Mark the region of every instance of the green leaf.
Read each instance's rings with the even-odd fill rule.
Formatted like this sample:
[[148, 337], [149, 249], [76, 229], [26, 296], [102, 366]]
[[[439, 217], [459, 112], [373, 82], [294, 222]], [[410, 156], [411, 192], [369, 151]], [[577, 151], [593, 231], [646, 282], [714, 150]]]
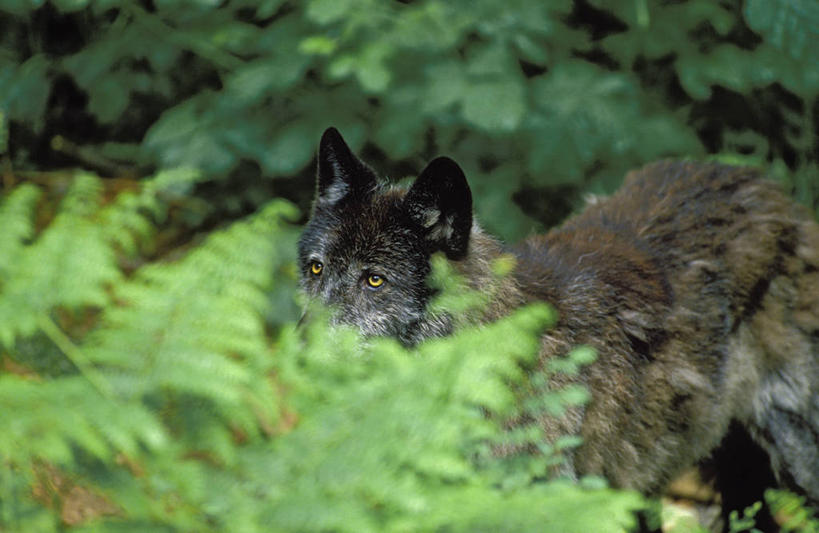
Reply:
[[322, 35], [318, 35], [305, 38], [299, 45], [299, 50], [306, 54], [321, 55], [330, 55], [337, 49], [337, 41], [326, 36]]
[[103, 123], [110, 123], [115, 121], [125, 111], [128, 106], [130, 93], [128, 87], [122, 84], [118, 77], [110, 76], [103, 79], [96, 84], [90, 92], [90, 96], [88, 104], [88, 109], [92, 113]]
[[426, 82], [423, 86], [424, 96], [421, 102], [422, 108], [425, 114], [432, 115], [440, 113], [459, 102], [466, 91], [469, 82], [464, 69], [460, 63], [453, 61], [446, 61], [431, 65], [425, 69]]
[[320, 25], [325, 25], [339, 20], [349, 15], [352, 10], [366, 8], [365, 3], [359, 0], [310, 0], [306, 12], [308, 17]]
[[261, 146], [262, 151], [253, 155], [259, 159], [265, 169], [274, 175], [292, 175], [306, 166], [313, 159], [316, 148], [315, 144], [320, 135], [322, 126], [308, 121], [299, 121], [283, 126], [277, 134], [272, 135], [270, 139]]
[[492, 44], [483, 46], [477, 49], [467, 63], [467, 71], [470, 76], [477, 77], [485, 76], [490, 77], [503, 77], [510, 76], [514, 77], [511, 67], [515, 65], [514, 60], [508, 48], [501, 42], [493, 42]]
[[423, 137], [426, 131], [427, 125], [424, 120], [419, 120], [417, 111], [421, 104], [419, 96], [419, 87], [412, 85], [404, 85], [389, 92], [385, 104], [376, 117], [377, 122], [379, 125], [373, 136], [377, 144], [393, 159], [401, 159], [410, 157], [416, 154], [423, 147]]
[[374, 44], [366, 47], [362, 53], [357, 58], [355, 71], [358, 79], [365, 91], [373, 93], [379, 93], [385, 91], [389, 85], [392, 78], [392, 74], [385, 62], [392, 51], [390, 47], [383, 44]]
[[155, 153], [163, 164], [169, 167], [189, 167], [205, 169], [214, 173], [224, 173], [231, 169], [237, 160], [237, 154], [222, 135], [224, 132], [216, 126], [220, 120], [227, 120], [222, 114], [222, 109], [212, 109], [214, 94], [201, 94], [166, 111], [145, 135], [144, 146]]
[[462, 112], [465, 119], [480, 128], [490, 131], [508, 132], [513, 131], [519, 127], [527, 110], [526, 93], [525, 86], [518, 80], [513, 78], [477, 82], [467, 87], [462, 101]]
[[[53, 221], [34, 242], [23, 247], [12, 243], [11, 252], [16, 262], [5, 265], [0, 292], [0, 339], [9, 347], [15, 337], [31, 335], [37, 327], [41, 314], [48, 313], [58, 306], [70, 309], [77, 309], [87, 306], [104, 306], [110, 299], [105, 289], [120, 279], [121, 274], [117, 267], [113, 248], [102, 236], [104, 231], [90, 217], [98, 206], [100, 191], [99, 180], [93, 176], [80, 174], [76, 176]], [[7, 215], [15, 218], [24, 216], [19, 210], [31, 206], [33, 193], [27, 192], [24, 196], [12, 195]], [[16, 238], [24, 238], [29, 231], [19, 219]]]
[[818, 69], [815, 54], [819, 47], [819, 4], [811, 0], [749, 0], [745, 3], [743, 14], [750, 28], [764, 36], [768, 42], [797, 59], [805, 59], [807, 68]]
[[796, 93], [804, 93], [816, 90], [819, 86], [819, 68], [806, 68], [798, 62], [782, 55], [779, 51], [764, 43], [750, 52], [730, 44], [717, 45], [709, 54], [702, 56], [686, 56], [677, 61], [677, 68], [682, 86], [693, 98], [703, 100], [710, 97], [712, 85], [720, 85], [739, 92], [746, 92], [752, 89], [768, 85], [777, 80]]
[[38, 132], [44, 125], [44, 114], [50, 89], [51, 65], [47, 58], [44, 54], [37, 54], [32, 56], [20, 65], [0, 62], [0, 107], [10, 120], [17, 120], [31, 125]]
[[515, 164], [506, 164], [494, 169], [491, 173], [485, 174], [476, 169], [467, 168], [467, 176], [474, 182], [472, 186], [476, 214], [488, 231], [509, 242], [514, 241], [541, 228], [535, 221], [522, 212], [518, 206], [514, 205], [512, 199], [519, 186], [518, 175], [519, 170]]
[[23, 185], [15, 189], [3, 199], [0, 205], [0, 228], [4, 228], [0, 234], [0, 247], [4, 252], [0, 257], [0, 289], [6, 283], [7, 277], [19, 260], [20, 256], [25, 250], [25, 246], [34, 234], [34, 223], [32, 213], [41, 195], [41, 191], [32, 185]]

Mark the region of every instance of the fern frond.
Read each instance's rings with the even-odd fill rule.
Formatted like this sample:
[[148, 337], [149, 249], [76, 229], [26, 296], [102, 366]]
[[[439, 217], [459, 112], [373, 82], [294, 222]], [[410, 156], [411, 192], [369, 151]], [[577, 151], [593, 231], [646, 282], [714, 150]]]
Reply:
[[290, 332], [282, 337], [277, 354], [282, 378], [291, 390], [287, 400], [300, 407], [301, 420], [295, 430], [277, 439], [269, 449], [249, 450], [248, 481], [264, 500], [263, 523], [274, 523], [283, 531], [476, 531], [596, 531], [604, 523], [610, 531], [624, 531], [633, 521], [631, 510], [643, 504], [639, 495], [606, 491], [588, 491], [567, 484], [543, 485], [522, 484], [509, 492], [472, 461], [490, 439], [497, 438], [503, 429], [485, 413], [511, 410], [510, 385], [523, 379], [519, 364], [536, 356], [540, 331], [552, 314], [543, 308], [528, 308], [495, 323], [422, 344], [412, 356], [391, 341], [375, 341], [364, 351], [349, 348], [337, 332], [309, 331], [307, 344]]
[[114, 453], [120, 451], [131, 454], [138, 454], [142, 444], [155, 448], [167, 440], [167, 435], [153, 414], [138, 404], [114, 402], [100, 394], [87, 380], [80, 376], [65, 377], [45, 382], [27, 380], [11, 375], [0, 376], [0, 404], [4, 405], [0, 420], [0, 454], [8, 463], [21, 465], [40, 460], [61, 464], [73, 464], [75, 460], [75, 446], [98, 458], [110, 460]]
[[[22, 229], [18, 258], [2, 279], [0, 310], [12, 325], [4, 325], [12, 357], [25, 361], [18, 348], [29, 341], [28, 352], [44, 349], [70, 363], [28, 379], [11, 373], [0, 377], [0, 454], [5, 467], [31, 473], [42, 462], [59, 467], [69, 478], [90, 483], [120, 512], [83, 524], [83, 531], [341, 531], [474, 530], [485, 525], [496, 530], [541, 531], [545, 524], [564, 531], [590, 531], [603, 524], [618, 532], [632, 523], [631, 510], [643, 504], [635, 494], [531, 482], [532, 472], [544, 473], [549, 457], [514, 468], [492, 460], [492, 444], [501, 441], [504, 420], [518, 412], [516, 386], [527, 386], [524, 369], [537, 355], [540, 332], [552, 313], [533, 306], [486, 326], [422, 344], [411, 354], [391, 340], [370, 340], [363, 348], [355, 333], [332, 330], [318, 321], [300, 332], [288, 325], [272, 347], [267, 336], [265, 317], [276, 323], [295, 319], [296, 315], [272, 317], [271, 302], [292, 299], [296, 279], [292, 268], [296, 231], [283, 222], [295, 213], [291, 205], [276, 201], [255, 215], [212, 234], [177, 261], [149, 263], [126, 278], [117, 268], [116, 255], [153, 231], [139, 216], [163, 216], [163, 189], [126, 195], [101, 208], [93, 179], [79, 181], [50, 224], [29, 244]], [[31, 481], [12, 483], [0, 482], [0, 529], [59, 530], [58, 506], [32, 505]], [[100, 305], [90, 333], [65, 333], [53, 317], [60, 308], [86, 309]], [[97, 274], [83, 274], [71, 253], [86, 254]], [[579, 351], [564, 363], [569, 371], [589, 359]], [[525, 444], [537, 439], [531, 428], [521, 428], [516, 438]], [[24, 339], [23, 316], [39, 334]], [[554, 443], [554, 451], [577, 442], [568, 438]], [[21, 317], [11, 317], [13, 300]], [[65, 287], [71, 278], [80, 286]]]
[[[277, 256], [274, 235], [282, 232], [281, 219], [293, 210], [288, 204], [274, 203], [250, 221], [237, 223], [225, 231], [215, 233], [186, 257], [175, 263], [150, 265], [138, 271], [131, 280], [116, 286], [115, 296], [124, 305], [107, 307], [97, 331], [87, 338], [81, 349], [103, 369], [118, 395], [124, 398], [152, 398], [173, 403], [192, 403], [185, 398], [207, 399], [202, 416], [216, 416], [221, 422], [210, 421], [201, 427], [214, 428], [214, 432], [197, 443], [197, 447], [209, 449], [229, 461], [224, 443], [231, 425], [251, 434], [259, 433], [260, 417], [265, 425], [276, 423], [278, 402], [266, 376], [272, 365], [264, 333], [263, 312], [267, 305], [266, 292], [271, 286], [276, 265], [292, 258]], [[179, 424], [194, 411], [169, 416], [168, 424]]]
[[22, 249], [28, 240], [32, 238], [34, 232], [33, 213], [35, 206], [41, 195], [40, 190], [28, 183], [16, 188], [5, 198], [0, 206], [0, 248], [3, 252], [0, 256], [0, 289], [5, 280], [12, 265], [16, 263]]
[[170, 202], [182, 196], [201, 178], [201, 174], [193, 170], [185, 169], [175, 169], [160, 172], [152, 178], [144, 182], [138, 191], [127, 191], [118, 195], [112, 203], [101, 209], [96, 218], [102, 230], [103, 237], [108, 241], [113, 243], [123, 252], [128, 255], [137, 254], [139, 243], [150, 242], [155, 232], [154, 220], [160, 223], [165, 220]]
[[[104, 306], [108, 300], [106, 288], [121, 278], [113, 249], [102, 237], [100, 227], [92, 221], [91, 215], [98, 209], [101, 189], [99, 179], [89, 175], [78, 175], [72, 184], [51, 224], [43, 230], [33, 243], [17, 249], [14, 263], [6, 265], [0, 292], [0, 343], [10, 347], [17, 336], [28, 336], [37, 330], [37, 322], [41, 313], [47, 313], [59, 306], [74, 309], [86, 306]], [[28, 196], [33, 197], [35, 193], [27, 192]]]

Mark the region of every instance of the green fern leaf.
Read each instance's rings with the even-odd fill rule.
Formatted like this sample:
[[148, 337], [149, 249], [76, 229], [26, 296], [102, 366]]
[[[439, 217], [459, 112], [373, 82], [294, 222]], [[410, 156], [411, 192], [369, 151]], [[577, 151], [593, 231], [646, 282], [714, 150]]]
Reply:
[[34, 235], [34, 227], [32, 214], [40, 195], [40, 190], [31, 185], [22, 185], [11, 192], [0, 205], [0, 226], [3, 230], [0, 234], [0, 250], [4, 250], [0, 257], [0, 288], [5, 280], [10, 268], [16, 263], [23, 248], [27, 242]]
[[0, 402], [3, 406], [3, 414], [0, 418], [0, 456], [16, 464], [25, 464], [39, 459], [61, 464], [72, 464], [76, 460], [73, 445], [98, 458], [110, 460], [115, 451], [137, 455], [142, 444], [155, 448], [162, 445], [167, 439], [166, 433], [153, 415], [137, 404], [115, 402], [101, 395], [87, 380], [80, 376], [65, 377], [44, 383], [22, 379], [16, 376], [0, 376]]
[[[142, 269], [129, 281], [116, 286], [115, 295], [123, 305], [106, 308], [99, 329], [87, 338], [82, 347], [89, 359], [101, 367], [118, 396], [135, 399], [152, 397], [177, 402], [183, 397], [207, 398], [210, 416], [218, 418], [201, 427], [216, 428], [207, 435], [198, 435], [198, 446], [209, 449], [224, 460], [233, 460], [224, 440], [229, 434], [228, 422], [251, 434], [258, 433], [260, 425], [274, 424], [278, 413], [278, 402], [265, 374], [271, 366], [262, 317], [268, 303], [264, 291], [270, 287], [277, 264], [292, 258], [278, 256], [273, 234], [282, 232], [282, 216], [292, 215], [292, 206], [276, 202], [248, 222], [237, 223], [227, 230], [216, 233], [182, 260], [172, 264], [153, 264]], [[179, 424], [185, 422], [177, 417], [168, 423]]]
[[[42, 313], [47, 313], [58, 306], [77, 308], [88, 306], [104, 306], [108, 299], [105, 289], [119, 279], [120, 275], [113, 250], [101, 237], [101, 229], [90, 217], [99, 208], [100, 184], [97, 178], [87, 175], [80, 175], [75, 178], [52, 223], [44, 229], [34, 242], [22, 248], [18, 246], [14, 263], [6, 265], [0, 295], [0, 342], [10, 347], [15, 337], [31, 335], [37, 328], [37, 321]], [[25, 191], [29, 206], [33, 205], [33, 193]], [[27, 227], [22, 226], [22, 233], [31, 232]]]

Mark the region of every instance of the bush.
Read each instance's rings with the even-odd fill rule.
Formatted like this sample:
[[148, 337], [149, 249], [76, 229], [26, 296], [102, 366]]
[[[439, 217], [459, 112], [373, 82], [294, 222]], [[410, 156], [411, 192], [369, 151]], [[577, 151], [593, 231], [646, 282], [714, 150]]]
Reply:
[[[112, 3], [83, 0], [46, 3], [6, 2], [1, 8], [9, 14], [0, 27], [0, 106], [11, 127], [10, 148], [16, 165], [64, 164], [77, 161], [109, 173], [138, 171], [144, 165], [197, 167], [213, 180], [233, 173], [230, 205], [263, 205], [271, 195], [285, 194], [305, 207], [312, 189], [306, 179], [294, 186], [284, 178], [309, 173], [317, 139], [326, 126], [337, 125], [356, 150], [366, 146], [375, 160], [396, 178], [417, 171], [430, 156], [446, 153], [463, 164], [475, 190], [479, 213], [490, 230], [507, 238], [521, 237], [537, 225], [525, 213], [548, 225], [556, 222], [578, 203], [583, 191], [612, 192], [627, 170], [661, 157], [702, 157], [710, 153], [735, 162], [769, 166], [807, 204], [818, 207], [817, 167], [819, 70], [811, 52], [818, 48], [819, 10], [811, 0], [686, 1], [682, 2], [569, 0], [453, 1], [312, 0], [304, 2], [153, 2], [148, 10], [139, 2]], [[507, 208], [513, 196], [523, 210]]]

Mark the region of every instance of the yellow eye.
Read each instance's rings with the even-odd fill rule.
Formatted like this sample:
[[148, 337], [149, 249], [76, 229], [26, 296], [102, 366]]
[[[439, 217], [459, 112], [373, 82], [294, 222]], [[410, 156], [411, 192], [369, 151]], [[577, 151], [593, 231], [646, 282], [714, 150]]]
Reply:
[[317, 261], [312, 261], [310, 267], [310, 271], [315, 275], [320, 275], [323, 269], [323, 265], [322, 263]]
[[368, 285], [373, 288], [378, 288], [383, 285], [385, 279], [381, 276], [376, 274], [372, 274], [368, 276], [367, 281]]

